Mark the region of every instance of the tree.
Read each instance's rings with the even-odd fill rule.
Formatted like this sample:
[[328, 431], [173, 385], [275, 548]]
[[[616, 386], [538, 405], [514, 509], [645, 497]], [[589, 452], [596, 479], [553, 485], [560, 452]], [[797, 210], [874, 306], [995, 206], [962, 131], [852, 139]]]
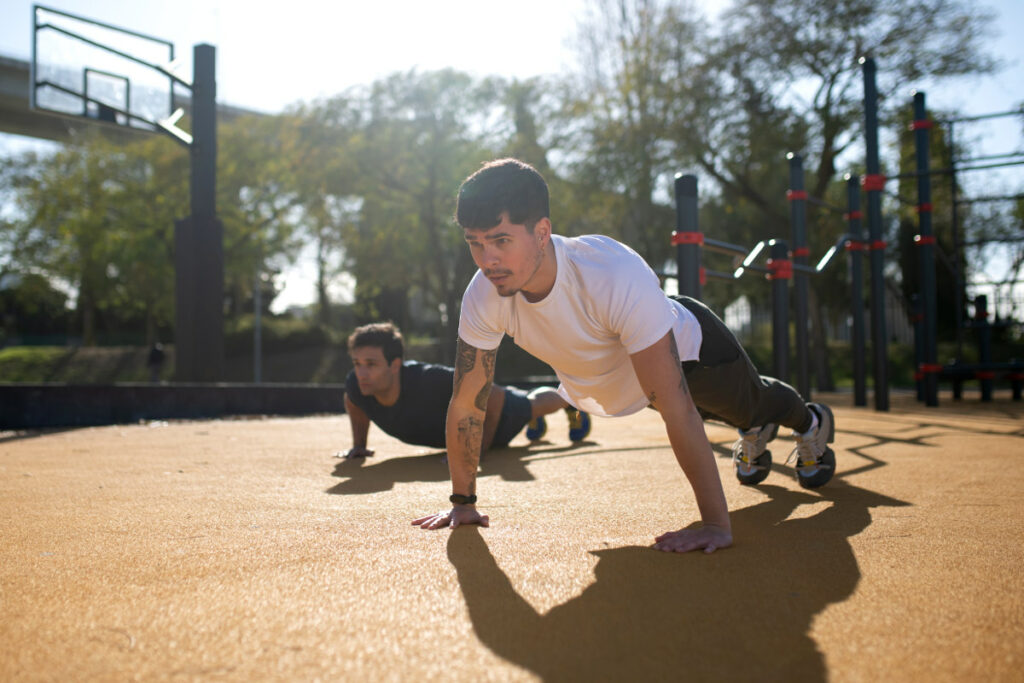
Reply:
[[43, 337], [66, 334], [69, 321], [66, 294], [58, 290], [44, 277], [38, 274], [27, 273], [25, 274], [10, 274], [5, 277], [0, 277], [0, 347], [12, 339], [21, 340], [27, 336]]
[[463, 290], [475, 268], [453, 219], [455, 191], [464, 177], [495, 153], [484, 142], [481, 123], [491, 102], [489, 87], [451, 69], [436, 72], [396, 74], [374, 83], [364, 97], [365, 119], [357, 151], [362, 203], [359, 220], [342, 228], [346, 257], [357, 282], [357, 302], [366, 318], [390, 318], [402, 327], [411, 328], [414, 314], [417, 326], [433, 330], [443, 341], [444, 353], [453, 354], [457, 316]]
[[[300, 245], [300, 228], [302, 220], [301, 195], [295, 186], [294, 177], [305, 162], [298, 141], [303, 120], [297, 116], [244, 116], [222, 124], [219, 133], [217, 204], [218, 216], [224, 224], [225, 288], [229, 315], [236, 315], [252, 309], [254, 287], [259, 275], [277, 273], [296, 258]], [[263, 305], [270, 307], [273, 298], [268, 298]]]
[[728, 98], [753, 84], [767, 97], [787, 103], [801, 118], [809, 133], [807, 149], [801, 150], [814, 163], [808, 190], [819, 198], [836, 175], [836, 160], [859, 136], [863, 119], [861, 57], [876, 58], [880, 96], [884, 100], [922, 79], [984, 73], [994, 70], [996, 62], [984, 52], [983, 42], [993, 14], [961, 0], [739, 0], [725, 15], [716, 60], [728, 66], [734, 75], [722, 93]]
[[357, 222], [362, 205], [359, 169], [357, 165], [357, 150], [362, 134], [362, 113], [355, 90], [352, 95], [343, 94], [324, 101], [297, 107], [290, 115], [298, 121], [292, 154], [298, 162], [290, 174], [291, 185], [297, 193], [303, 213], [302, 222], [303, 231], [312, 241], [315, 251], [318, 320], [325, 325], [332, 322], [329, 286], [342, 274], [344, 266], [344, 246], [343, 233]]
[[[7, 271], [35, 272], [63, 284], [76, 293], [75, 309], [84, 344], [96, 344], [100, 330], [120, 331], [141, 321], [148, 344], [156, 340], [159, 329], [170, 329], [174, 303], [173, 221], [188, 214], [188, 156], [185, 150], [160, 136], [117, 138], [86, 128], [69, 143], [48, 154], [30, 153], [4, 163], [3, 181], [17, 203], [13, 218], [4, 222], [2, 237]], [[225, 228], [225, 281], [234, 312], [241, 311], [241, 297], [250, 297], [255, 271], [292, 259], [296, 245], [294, 238], [297, 215], [291, 211], [296, 199], [285, 191], [281, 177], [288, 177], [280, 144], [286, 121], [272, 116], [238, 121], [222, 124], [219, 160], [218, 211]]]
[[663, 180], [679, 169], [681, 161], [668, 133], [668, 127], [680, 118], [680, 88], [698, 81], [706, 26], [689, 3], [651, 0], [602, 0], [590, 6], [590, 11], [581, 23], [578, 40], [581, 69], [569, 82], [564, 124], [569, 132], [561, 150], [577, 183], [589, 189], [588, 195], [595, 197], [602, 192], [613, 192], [623, 197], [618, 214], [611, 218], [617, 223], [603, 229], [631, 245], [651, 262], [661, 262], [669, 252], [670, 217], [656, 205], [656, 193], [668, 190]]

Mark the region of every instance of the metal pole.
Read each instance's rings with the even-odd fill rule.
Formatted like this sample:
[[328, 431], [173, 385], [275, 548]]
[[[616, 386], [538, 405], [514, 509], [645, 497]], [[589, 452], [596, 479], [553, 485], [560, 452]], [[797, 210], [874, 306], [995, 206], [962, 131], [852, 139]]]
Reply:
[[860, 209], [860, 178], [855, 175], [847, 175], [848, 210], [848, 229], [851, 239], [849, 246], [849, 267], [851, 287], [851, 302], [853, 361], [854, 400], [855, 406], [866, 406], [866, 359], [863, 286], [863, 248], [862, 215]]
[[216, 110], [216, 49], [211, 44], [194, 45], [194, 74], [192, 90], [193, 124], [193, 142], [191, 146], [191, 218], [195, 236], [198, 283], [196, 310], [197, 314], [196, 345], [197, 350], [194, 381], [214, 382], [223, 380], [224, 362], [223, 312], [224, 290], [223, 226], [216, 216], [217, 115]]
[[951, 225], [953, 256], [956, 340], [956, 358], [959, 363], [963, 357], [964, 325], [963, 313], [966, 296], [963, 273], [961, 271], [961, 250], [959, 230], [959, 222], [957, 182], [957, 167], [954, 133], [954, 122], [949, 121], [949, 138], [948, 142], [951, 153], [950, 173], [951, 213]]
[[925, 363], [924, 316], [920, 294], [915, 293], [910, 296], [911, 312], [911, 319], [914, 337], [914, 357], [916, 400], [923, 403], [926, 399], [923, 367]]
[[977, 373], [980, 383], [981, 401], [986, 402], [992, 401], [993, 393], [994, 374], [985, 364], [991, 363], [991, 326], [988, 319], [987, 295], [979, 295], [974, 298], [975, 308], [975, 323], [977, 334], [979, 360], [983, 367]]
[[884, 252], [886, 245], [883, 239], [881, 204], [881, 194], [884, 189], [885, 177], [880, 175], [877, 106], [876, 68], [873, 58], [862, 58], [864, 94], [866, 149], [866, 175], [864, 179], [864, 187], [867, 192], [868, 225], [870, 245], [871, 297], [873, 362], [875, 405], [876, 411], [889, 411], [889, 400], [887, 344], [887, 328], [885, 307]]
[[258, 268], [254, 278], [253, 307], [254, 305], [253, 330], [253, 381], [257, 384], [261, 383], [262, 353], [262, 279]]
[[937, 310], [935, 261], [935, 237], [933, 232], [930, 176], [927, 172], [930, 164], [930, 154], [928, 129], [932, 123], [927, 119], [924, 92], [914, 93], [914, 126], [916, 161], [918, 176], [918, 208], [919, 234], [914, 239], [920, 250], [920, 276], [923, 343], [923, 366], [919, 367], [923, 374], [922, 378], [925, 404], [931, 407], [939, 406], [938, 395], [937, 330], [936, 318]]
[[789, 372], [789, 304], [788, 281], [792, 277], [791, 263], [787, 244], [781, 240], [770, 240], [770, 256], [769, 267], [772, 272], [773, 342], [773, 373], [776, 379], [788, 382]]
[[695, 175], [688, 175], [677, 174], [675, 178], [676, 220], [676, 231], [673, 236], [673, 242], [676, 246], [678, 293], [699, 300], [701, 296], [701, 249], [702, 237], [698, 225], [697, 179]]
[[[789, 153], [790, 188], [786, 195], [789, 200], [792, 232], [793, 262], [798, 265], [807, 266], [809, 252], [807, 244], [806, 214], [807, 194], [804, 188], [803, 160], [800, 155]], [[809, 363], [808, 322], [808, 280], [806, 272], [797, 269], [794, 274], [794, 296], [796, 312], [795, 328], [796, 338], [797, 388], [805, 401], [811, 401]]]

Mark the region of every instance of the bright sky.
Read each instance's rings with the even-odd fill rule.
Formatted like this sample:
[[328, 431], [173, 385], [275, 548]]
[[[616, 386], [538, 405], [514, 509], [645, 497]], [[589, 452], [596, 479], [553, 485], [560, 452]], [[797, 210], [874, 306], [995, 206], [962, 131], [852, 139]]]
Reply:
[[[223, 102], [273, 113], [295, 102], [337, 93], [352, 85], [367, 83], [396, 71], [450, 67], [475, 74], [521, 77], [562, 72], [571, 65], [572, 53], [569, 44], [587, 0], [431, 0], [390, 0], [386, 2], [337, 2], [294, 0], [261, 8], [250, 0], [179, 0], [159, 3], [146, 0], [52, 0], [42, 5], [169, 40], [186, 63], [181, 73], [190, 77], [192, 45], [205, 42], [217, 46], [219, 99]], [[1000, 16], [992, 49], [1009, 67], [996, 76], [930, 89], [928, 83], [912, 84], [927, 93], [930, 108], [957, 108], [968, 114], [1005, 111], [1022, 105], [1024, 97], [1024, 0], [980, 0], [979, 4], [994, 8]], [[4, 0], [0, 15], [0, 55], [29, 60], [31, 50], [32, 4], [31, 0]], [[1019, 123], [1008, 121], [1001, 125], [963, 132], [978, 136], [980, 148], [989, 154], [1024, 148]], [[275, 309], [313, 300], [312, 278], [299, 269], [288, 273], [287, 291], [275, 301]], [[0, 150], [16, 149], [22, 142], [0, 134]], [[695, 0], [712, 12], [720, 8], [724, 0]]]

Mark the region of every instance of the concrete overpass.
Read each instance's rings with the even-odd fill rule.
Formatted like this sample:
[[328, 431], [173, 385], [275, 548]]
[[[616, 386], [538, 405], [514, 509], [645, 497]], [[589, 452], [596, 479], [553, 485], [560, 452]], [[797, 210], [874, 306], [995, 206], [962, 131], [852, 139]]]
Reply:
[[[0, 132], [65, 143], [75, 130], [92, 123], [88, 120], [47, 113], [30, 109], [30, 61], [0, 55]], [[224, 104], [218, 104], [218, 120], [224, 121], [246, 115], [266, 116], [265, 113]], [[188, 111], [190, 103], [188, 96], [177, 96], [176, 103]], [[144, 134], [148, 132], [133, 128], [121, 127], [123, 131]]]

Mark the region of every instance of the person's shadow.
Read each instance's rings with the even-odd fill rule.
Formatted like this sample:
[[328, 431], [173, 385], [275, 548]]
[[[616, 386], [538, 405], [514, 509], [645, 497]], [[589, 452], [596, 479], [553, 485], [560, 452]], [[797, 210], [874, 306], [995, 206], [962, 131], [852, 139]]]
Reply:
[[[812, 619], [829, 605], [850, 597], [861, 575], [848, 539], [864, 530], [871, 523], [870, 508], [907, 504], [836, 480], [815, 495], [774, 486], [758, 487], [768, 498], [765, 502], [731, 513], [736, 546], [712, 555], [663, 553], [646, 547], [623, 547], [596, 551], [595, 581], [582, 594], [542, 615], [520, 596], [489, 551], [479, 527], [463, 527], [451, 532], [447, 547], [478, 638], [496, 654], [550, 681], [613, 680], [826, 680], [824, 658], [808, 634]], [[826, 501], [829, 506], [808, 517], [789, 519], [798, 506]]]
[[[391, 490], [396, 483], [421, 482], [449, 482], [449, 472], [445, 459], [446, 451], [440, 450], [430, 453], [389, 458], [339, 458], [331, 475], [344, 480], [327, 489], [325, 493], [341, 495], [374, 493]], [[597, 444], [591, 441], [578, 442], [568, 445], [555, 445], [545, 441], [528, 446], [516, 446], [488, 451], [481, 459], [478, 477], [498, 476], [507, 481], [530, 481], [534, 479], [528, 468], [530, 462], [563, 457], [572, 457], [605, 452], [609, 449], [596, 448]]]

